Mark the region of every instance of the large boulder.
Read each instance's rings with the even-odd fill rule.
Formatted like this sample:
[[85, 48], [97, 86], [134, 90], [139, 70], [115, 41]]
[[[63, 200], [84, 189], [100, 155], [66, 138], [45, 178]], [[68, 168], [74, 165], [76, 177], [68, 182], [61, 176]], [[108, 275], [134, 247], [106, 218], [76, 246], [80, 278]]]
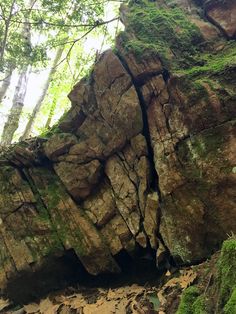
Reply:
[[[0, 289], [6, 293], [12, 287], [17, 290], [29, 273], [38, 281], [41, 273], [47, 274], [62, 261], [73, 261], [73, 265], [92, 275], [107, 273], [116, 273], [127, 267], [126, 262], [140, 258], [151, 260], [154, 265], [159, 265], [169, 254], [176, 264], [200, 262], [216, 250], [229, 233], [236, 232], [235, 190], [236, 186], [235, 108], [235, 86], [236, 80], [235, 41], [227, 41], [234, 36], [227, 26], [221, 36], [218, 31], [230, 21], [231, 11], [220, 7], [220, 2], [184, 1], [163, 1], [156, 3], [137, 3], [129, 8], [122, 8], [122, 19], [130, 32], [121, 34], [117, 39], [116, 54], [111, 50], [101, 53], [89, 77], [76, 84], [69, 96], [73, 106], [55, 127], [44, 137], [19, 143], [0, 152]], [[222, 13], [223, 22], [210, 24], [201, 14], [206, 10], [210, 16], [217, 6]], [[149, 25], [141, 24], [143, 18]]]

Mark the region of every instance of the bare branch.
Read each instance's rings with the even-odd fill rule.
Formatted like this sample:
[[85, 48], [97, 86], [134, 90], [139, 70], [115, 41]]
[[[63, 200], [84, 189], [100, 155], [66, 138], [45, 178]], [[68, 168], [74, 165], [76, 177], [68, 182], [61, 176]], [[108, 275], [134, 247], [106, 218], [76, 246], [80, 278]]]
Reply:
[[73, 43], [72, 44], [68, 51], [66, 55], [54, 68], [58, 67], [59, 65], [69, 58], [70, 55], [73, 48], [76, 43], [84, 38], [98, 26], [96, 25], [91, 28], [84, 34], [80, 37], [74, 40], [70, 41], [67, 42], [62, 45], [64, 45], [69, 43]]
[[[86, 27], [100, 26], [106, 24], [107, 24], [119, 19], [119, 17], [116, 17], [110, 20], [104, 21], [99, 21], [99, 20], [94, 24], [61, 24], [53, 23], [42, 20], [38, 22], [27, 22], [28, 23], [26, 24], [35, 25], [40, 25], [44, 24], [49, 26], [53, 26], [62, 27], [70, 28], [75, 27], [73, 28]], [[12, 23], [16, 23], [25, 24], [26, 22], [25, 22], [18, 20], [12, 20]]]

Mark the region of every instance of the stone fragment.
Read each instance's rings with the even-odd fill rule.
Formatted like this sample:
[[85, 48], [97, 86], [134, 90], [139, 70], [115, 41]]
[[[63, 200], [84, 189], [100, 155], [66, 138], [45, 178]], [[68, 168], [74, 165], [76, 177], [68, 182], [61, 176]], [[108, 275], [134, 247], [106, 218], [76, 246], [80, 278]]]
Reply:
[[163, 67], [161, 61], [158, 56], [151, 55], [146, 57], [147, 58], [138, 61], [132, 53], [128, 53], [123, 47], [123, 41], [121, 37], [117, 37], [117, 45], [119, 49], [119, 51], [128, 67], [136, 84], [141, 86], [145, 84], [152, 76], [161, 74], [163, 71]]
[[101, 175], [102, 165], [98, 160], [94, 160], [90, 162], [85, 164], [81, 164], [76, 165], [72, 163], [66, 162], [60, 162], [54, 165], [55, 171], [59, 177], [62, 181], [68, 191], [73, 197], [74, 199], [78, 200], [86, 198], [91, 192], [98, 182]]
[[57, 133], [53, 135], [52, 135], [48, 141], [46, 142], [44, 147], [46, 156], [50, 159], [55, 161], [60, 155], [64, 155], [68, 152], [70, 147], [78, 142], [78, 141], [75, 135], [68, 133]]
[[137, 236], [135, 238], [136, 242], [143, 248], [146, 248], [147, 246], [147, 238], [145, 234], [143, 233], [145, 232], [139, 232]]
[[117, 254], [123, 249], [127, 250], [129, 252], [133, 252], [135, 245], [134, 239], [128, 227], [126, 222], [122, 217], [122, 216], [118, 214], [110, 220], [101, 230], [101, 232], [105, 240], [111, 251], [112, 255], [116, 255]]
[[158, 241], [157, 239], [158, 227], [160, 219], [159, 204], [159, 200], [157, 192], [153, 192], [152, 194], [148, 194], [145, 208], [143, 225], [146, 233], [149, 239], [151, 246], [153, 249], [157, 249], [157, 245]]
[[96, 192], [85, 200], [82, 206], [85, 210], [87, 214], [92, 220], [94, 224], [98, 227], [101, 227], [108, 223], [116, 214], [117, 210], [116, 205], [113, 194], [111, 188], [108, 183], [109, 182], [105, 182], [101, 184], [100, 185]]
[[18, 210], [25, 205], [33, 204], [37, 203], [35, 197], [29, 186], [23, 179], [19, 171], [15, 168], [11, 166], [0, 167], [0, 215], [3, 217], [17, 211]]

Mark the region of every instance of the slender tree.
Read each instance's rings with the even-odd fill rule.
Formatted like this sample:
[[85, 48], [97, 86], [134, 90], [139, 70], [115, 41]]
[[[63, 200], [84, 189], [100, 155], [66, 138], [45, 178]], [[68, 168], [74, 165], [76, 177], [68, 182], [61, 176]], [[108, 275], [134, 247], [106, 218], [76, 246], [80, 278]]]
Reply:
[[11, 81], [12, 73], [13, 73], [13, 69], [11, 68], [5, 73], [5, 77], [2, 81], [2, 83], [0, 89], [0, 104], [1, 104], [3, 100], [10, 85]]
[[62, 47], [60, 46], [57, 51], [52, 65], [51, 69], [45, 82], [43, 87], [42, 92], [37, 102], [29, 119], [24, 131], [23, 135], [21, 136], [21, 140], [23, 140], [29, 137], [34, 123], [36, 117], [42, 105], [44, 99], [47, 93], [52, 77], [56, 70], [56, 67], [60, 60], [63, 52], [64, 47]]
[[[20, 72], [14, 95], [11, 109], [4, 127], [1, 139], [1, 145], [9, 145], [12, 141], [14, 134], [18, 127], [20, 118], [24, 105], [24, 101], [27, 89], [27, 86], [30, 70], [31, 67], [25, 65]], [[30, 24], [28, 23], [28, 19], [25, 15], [25, 23], [23, 24], [22, 35], [24, 39], [25, 43], [25, 47], [31, 47], [31, 43]], [[30, 2], [30, 8], [33, 2], [32, 0]]]
[[15, 7], [16, 0], [12, 0], [11, 4], [10, 5], [10, 9], [7, 15], [7, 10], [4, 10], [2, 6], [1, 7], [1, 13], [2, 19], [4, 22], [4, 32], [3, 39], [1, 44], [0, 53], [0, 65], [2, 66], [3, 61], [7, 43], [9, 31], [10, 30], [10, 26], [13, 15], [14, 5]]
[[54, 97], [52, 104], [51, 103], [49, 114], [45, 124], [45, 129], [47, 130], [49, 129], [51, 125], [52, 119], [54, 115], [56, 107], [56, 100]]
[[11, 109], [3, 130], [1, 144], [4, 145], [9, 145], [12, 141], [14, 134], [17, 129], [19, 125], [19, 121], [22, 111], [24, 104], [25, 94], [26, 96], [27, 85], [29, 74], [29, 69], [28, 69], [26, 70], [25, 70], [20, 73], [15, 92]]

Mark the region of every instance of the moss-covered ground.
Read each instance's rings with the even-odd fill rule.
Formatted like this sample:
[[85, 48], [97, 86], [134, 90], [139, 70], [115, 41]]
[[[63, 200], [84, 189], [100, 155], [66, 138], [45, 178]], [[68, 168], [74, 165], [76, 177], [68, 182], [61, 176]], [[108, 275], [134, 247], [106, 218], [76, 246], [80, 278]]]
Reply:
[[221, 314], [232, 314], [236, 313], [236, 241], [236, 237], [234, 236], [225, 241], [222, 246], [221, 252], [218, 259], [217, 267], [214, 269], [206, 270], [205, 275], [208, 276], [210, 272], [210, 280], [205, 281], [204, 275], [204, 271], [201, 275], [195, 285], [191, 286], [184, 290], [178, 307], [177, 314], [206, 314], [210, 313]]

